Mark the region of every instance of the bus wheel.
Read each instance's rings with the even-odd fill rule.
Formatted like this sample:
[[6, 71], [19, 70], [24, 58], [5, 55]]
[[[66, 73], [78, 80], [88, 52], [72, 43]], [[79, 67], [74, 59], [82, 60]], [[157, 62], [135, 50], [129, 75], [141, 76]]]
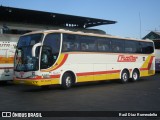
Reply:
[[132, 80], [131, 78], [132, 82], [133, 82], [137, 81], [139, 78], [139, 74], [138, 70], [134, 70], [132, 76]]
[[63, 89], [68, 89], [72, 86], [73, 82], [73, 78], [71, 74], [69, 73], [65, 73], [62, 78], [62, 85], [61, 85]]
[[121, 74], [121, 83], [125, 83], [128, 82], [129, 76], [129, 74], [127, 70], [123, 70], [123, 72]]

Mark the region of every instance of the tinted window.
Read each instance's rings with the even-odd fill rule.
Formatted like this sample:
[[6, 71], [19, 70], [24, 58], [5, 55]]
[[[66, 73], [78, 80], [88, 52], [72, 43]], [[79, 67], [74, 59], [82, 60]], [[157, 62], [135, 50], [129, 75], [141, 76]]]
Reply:
[[111, 39], [111, 48], [112, 52], [118, 53], [123, 52], [124, 52], [124, 40], [115, 39]]
[[78, 39], [80, 43], [81, 52], [82, 51], [88, 51], [92, 52], [93, 51], [97, 51], [96, 38], [97, 37], [85, 36], [79, 36]]
[[82, 51], [87, 52], [87, 51], [91, 52], [93, 51], [97, 51], [96, 38], [97, 37], [85, 36], [77, 35], [67, 34], [63, 34], [63, 42], [62, 47], [63, 45], [62, 50], [62, 52], [78, 51]]
[[149, 42], [140, 42], [141, 49], [141, 53], [145, 54], [149, 54], [154, 52], [154, 50], [153, 43]]
[[131, 40], [116, 39], [112, 38], [106, 38], [90, 36], [75, 35], [69, 34], [64, 34], [63, 37], [63, 43], [62, 52], [76, 51], [91, 52], [105, 52], [122, 53], [139, 53], [148, 54], [153, 52], [154, 50], [153, 43], [149, 42], [142, 42]]
[[31, 35], [21, 36], [18, 43], [18, 47], [26, 46], [30, 46], [31, 45], [32, 46], [37, 43], [38, 43], [42, 40], [43, 34], [35, 34]]
[[63, 42], [62, 47], [63, 45], [62, 50], [64, 52], [75, 51], [79, 51], [80, 49], [80, 44], [77, 38], [79, 37], [77, 35], [67, 34], [63, 34]]
[[60, 34], [48, 34], [45, 38], [43, 45], [46, 46], [51, 47], [52, 48], [52, 52], [55, 53], [59, 53], [60, 45]]
[[98, 49], [98, 51], [103, 52], [110, 52], [110, 40], [106, 38], [97, 38], [98, 44], [97, 43]]
[[139, 43], [136, 41], [125, 40], [125, 53], [138, 53], [138, 49]]
[[45, 38], [43, 45], [43, 47], [41, 55], [41, 69], [45, 69], [50, 67], [54, 64], [58, 57], [60, 48], [60, 34], [55, 34], [56, 33], [52, 34], [48, 34]]

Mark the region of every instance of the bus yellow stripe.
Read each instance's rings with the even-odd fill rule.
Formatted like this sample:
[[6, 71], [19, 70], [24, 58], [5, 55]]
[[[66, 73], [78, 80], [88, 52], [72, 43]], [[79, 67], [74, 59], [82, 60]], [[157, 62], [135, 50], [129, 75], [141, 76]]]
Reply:
[[0, 57], [0, 64], [5, 64], [12, 63], [12, 65], [14, 61], [14, 57], [7, 57], [9, 58], [5, 57]]
[[149, 70], [151, 66], [151, 65], [153, 62], [153, 60], [155, 56], [148, 56], [146, 61], [144, 63], [140, 69], [141, 70]]

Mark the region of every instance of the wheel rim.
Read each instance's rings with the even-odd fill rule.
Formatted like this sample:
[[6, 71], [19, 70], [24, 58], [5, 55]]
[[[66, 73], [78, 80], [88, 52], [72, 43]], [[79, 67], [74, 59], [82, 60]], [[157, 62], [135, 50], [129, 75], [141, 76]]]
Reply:
[[138, 79], [138, 75], [135, 71], [133, 74], [133, 79], [136, 80]]
[[128, 77], [127, 73], [124, 73], [122, 76], [122, 77], [125, 83], [128, 79]]
[[71, 77], [69, 75], [66, 79], [66, 86], [69, 87], [71, 86]]

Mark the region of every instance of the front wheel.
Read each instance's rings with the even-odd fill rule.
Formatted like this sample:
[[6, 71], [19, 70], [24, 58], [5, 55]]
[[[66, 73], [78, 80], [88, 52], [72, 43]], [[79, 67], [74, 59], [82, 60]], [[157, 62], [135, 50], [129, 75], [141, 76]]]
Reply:
[[61, 85], [63, 89], [67, 89], [71, 88], [71, 87], [73, 83], [73, 78], [71, 74], [69, 73], [65, 73], [62, 78], [62, 85]]
[[125, 83], [128, 82], [129, 76], [129, 74], [127, 70], [123, 70], [123, 72], [121, 74], [121, 83]]

